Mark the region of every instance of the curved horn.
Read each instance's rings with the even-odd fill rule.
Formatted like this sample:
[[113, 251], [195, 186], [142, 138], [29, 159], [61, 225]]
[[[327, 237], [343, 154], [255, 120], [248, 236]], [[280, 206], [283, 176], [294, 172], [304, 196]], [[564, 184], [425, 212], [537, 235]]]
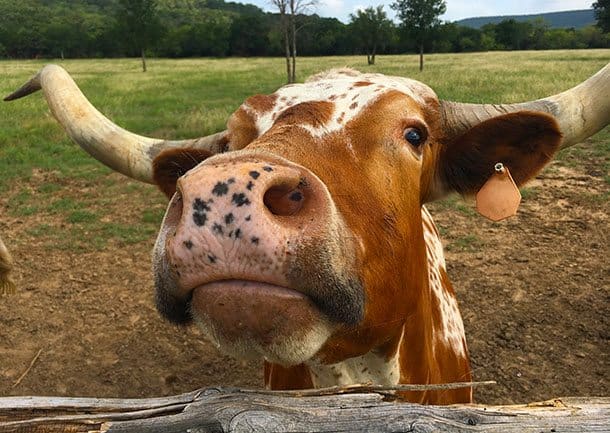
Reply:
[[545, 112], [554, 116], [558, 123], [563, 136], [561, 145], [562, 149], [580, 142], [602, 129], [610, 123], [610, 63], [597, 73], [582, 83], [564, 92], [538, 100], [514, 104], [473, 104], [441, 101], [441, 111], [446, 127], [455, 134], [460, 134], [480, 122], [499, 115], [522, 110], [537, 111]]
[[3, 99], [9, 101], [23, 97], [42, 89], [48, 104], [54, 116], [64, 128], [70, 137], [92, 156], [112, 169], [132, 178], [149, 183], [153, 183], [152, 161], [162, 151], [168, 148], [185, 147], [194, 147], [208, 150], [214, 154], [222, 152], [227, 141], [225, 131], [197, 139], [172, 141], [150, 138], [132, 133], [116, 125], [97, 110], [87, 99], [70, 76], [62, 67], [55, 65], [46, 65], [37, 74], [19, 89]]

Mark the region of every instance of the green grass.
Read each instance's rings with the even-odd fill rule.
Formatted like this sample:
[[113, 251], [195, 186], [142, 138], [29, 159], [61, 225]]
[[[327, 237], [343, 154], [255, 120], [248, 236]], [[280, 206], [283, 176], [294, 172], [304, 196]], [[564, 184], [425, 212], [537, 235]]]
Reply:
[[[40, 93], [12, 102], [0, 102], [0, 195], [4, 194], [8, 214], [17, 217], [39, 216], [40, 223], [29, 230], [33, 233], [45, 233], [68, 249], [70, 244], [103, 248], [109, 240], [130, 243], [152, 238], [163, 215], [164, 199], [146, 186], [117, 177], [70, 141], [50, 113]], [[120, 125], [140, 134], [164, 138], [187, 138], [204, 135], [223, 129], [230, 114], [248, 97], [258, 93], [270, 93], [284, 84], [283, 58], [230, 59], [150, 59], [148, 73], [142, 73], [137, 59], [56, 61], [69, 71], [90, 101], [103, 113]], [[441, 98], [466, 102], [516, 102], [538, 98], [562, 91], [582, 81], [605, 65], [610, 58], [610, 50], [563, 51], [538, 52], [497, 52], [466, 54], [443, 54], [426, 56], [426, 69], [419, 73], [417, 56], [379, 56], [375, 66], [367, 66], [365, 56], [348, 57], [300, 58], [298, 62], [300, 81], [309, 75], [333, 67], [351, 67], [367, 72], [378, 72], [415, 78], [431, 86]], [[0, 95], [4, 96], [19, 87], [49, 61], [0, 61]], [[558, 156], [567, 165], [572, 157], [596, 158], [606, 173], [610, 172], [610, 131], [606, 128], [585, 148], [574, 146]], [[133, 219], [119, 222], [118, 216], [135, 196], [151, 205]], [[450, 197], [440, 204], [469, 216], [477, 214], [472, 205], [456, 197]], [[66, 230], [57, 232], [45, 218], [56, 218], [66, 223]], [[456, 247], [475, 245], [474, 240], [461, 240]], [[524, 189], [524, 197], [533, 196], [534, 190]], [[83, 191], [73, 191], [75, 182], [83, 187]], [[37, 176], [47, 173], [42, 181]], [[610, 184], [610, 175], [604, 177]]]
[[26, 233], [31, 236], [35, 238], [38, 238], [43, 236], [47, 236], [51, 233], [52, 233], [57, 230], [51, 225], [43, 223], [44, 224], [39, 224], [33, 227], [26, 230]]
[[468, 202], [460, 196], [453, 194], [435, 203], [435, 205], [440, 209], [452, 210], [456, 210], [467, 216], [474, 216], [478, 214], [475, 208], [473, 203]]
[[85, 223], [90, 224], [96, 222], [98, 219], [98, 215], [92, 212], [84, 210], [77, 210], [69, 213], [67, 217], [67, 221], [72, 224], [81, 223]]
[[447, 245], [447, 249], [450, 251], [455, 251], [474, 252], [478, 251], [482, 247], [484, 243], [481, 239], [474, 235], [466, 235], [455, 240]]
[[94, 224], [95, 217], [84, 213], [79, 216], [66, 227], [59, 227], [52, 224], [40, 224], [26, 230], [27, 234], [35, 238], [43, 238], [48, 241], [44, 244], [48, 250], [68, 250], [80, 252], [107, 249], [111, 241], [118, 246], [135, 244], [153, 239], [156, 233], [156, 227], [147, 227], [137, 224], [102, 223]]
[[79, 209], [83, 208], [83, 203], [74, 200], [70, 198], [61, 198], [54, 201], [47, 206], [46, 210], [51, 214], [58, 214], [58, 213], [62, 214], [68, 212], [72, 212]]
[[142, 223], [157, 223], [162, 220], [163, 217], [165, 212], [165, 209], [157, 209], [153, 210], [145, 210], [142, 215], [141, 219]]
[[532, 187], [524, 187], [519, 189], [523, 200], [527, 200], [534, 199], [539, 193], [539, 192], [536, 188]]

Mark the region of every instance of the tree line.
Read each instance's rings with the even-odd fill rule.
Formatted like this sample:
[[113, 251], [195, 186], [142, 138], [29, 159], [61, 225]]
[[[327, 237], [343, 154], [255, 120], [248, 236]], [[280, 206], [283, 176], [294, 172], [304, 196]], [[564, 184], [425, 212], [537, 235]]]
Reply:
[[[410, 52], [463, 52], [501, 50], [587, 48], [610, 48], [610, 34], [595, 26], [579, 29], [564, 29], [550, 28], [544, 21], [520, 22], [509, 20], [475, 29], [452, 23], [441, 23], [429, 29], [425, 39], [415, 38], [406, 26], [394, 23], [388, 19], [382, 7], [364, 9], [352, 15], [350, 23], [345, 24], [334, 18], [326, 18], [315, 15], [297, 14], [291, 37], [298, 39], [299, 55], [310, 56], [367, 54], [369, 63], [374, 63], [375, 54], [394, 54]], [[134, 0], [0, 0], [0, 58], [51, 58], [112, 57], [139, 56], [144, 54], [142, 41], [125, 24], [128, 19], [128, 6]], [[285, 56], [286, 52], [285, 21], [281, 14], [265, 12], [256, 6], [215, 0], [157, 0], [152, 2], [155, 14], [147, 21], [145, 50], [148, 55], [163, 57]]]

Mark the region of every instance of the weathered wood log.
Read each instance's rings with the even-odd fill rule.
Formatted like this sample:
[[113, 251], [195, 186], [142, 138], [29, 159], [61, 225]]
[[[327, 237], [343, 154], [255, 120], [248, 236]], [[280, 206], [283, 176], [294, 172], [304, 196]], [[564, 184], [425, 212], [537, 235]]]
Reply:
[[440, 406], [425, 406], [396, 401], [388, 392], [351, 393], [335, 395], [303, 396], [296, 392], [276, 392], [218, 388], [209, 388], [181, 395], [161, 398], [135, 399], [63, 398], [53, 397], [0, 397], [0, 432], [34, 432], [145, 433], [272, 432], [449, 432], [610, 432], [610, 398], [562, 398], [526, 405], [498, 406], [470, 405]]

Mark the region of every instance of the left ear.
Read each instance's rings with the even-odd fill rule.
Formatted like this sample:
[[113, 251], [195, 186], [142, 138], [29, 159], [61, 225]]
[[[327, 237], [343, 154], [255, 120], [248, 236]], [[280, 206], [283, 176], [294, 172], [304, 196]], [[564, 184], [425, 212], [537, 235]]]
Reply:
[[212, 156], [212, 152], [207, 150], [191, 148], [179, 148], [175, 149], [169, 149], [162, 152], [153, 160], [153, 179], [155, 183], [166, 196], [171, 199], [176, 190], [176, 183], [179, 178], [207, 158]]
[[438, 199], [451, 192], [457, 192], [463, 195], [475, 194], [494, 172], [494, 165], [499, 162], [508, 168], [515, 182], [519, 186], [531, 179], [548, 163], [559, 148], [562, 136], [557, 123], [552, 116], [540, 112], [526, 111], [513, 112], [484, 121], [470, 129], [459, 137], [442, 143], [436, 153], [433, 165], [434, 175], [430, 177], [432, 181], [430, 185], [424, 185], [424, 202]]

